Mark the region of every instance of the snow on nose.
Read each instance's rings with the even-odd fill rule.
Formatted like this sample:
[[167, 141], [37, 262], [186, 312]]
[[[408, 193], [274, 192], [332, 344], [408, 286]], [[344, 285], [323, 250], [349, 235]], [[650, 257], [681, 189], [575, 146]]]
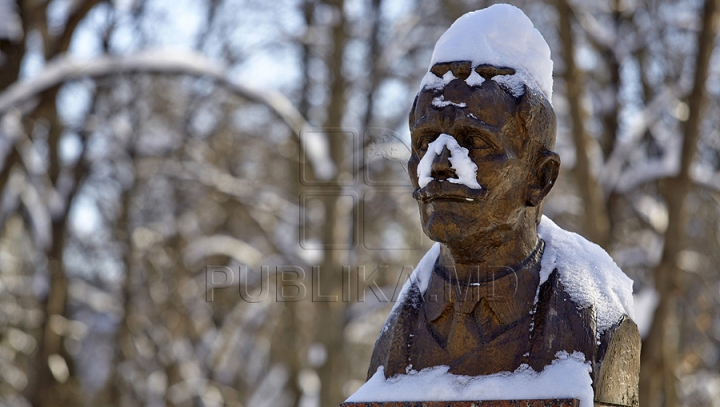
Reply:
[[452, 168], [455, 172], [457, 178], [447, 178], [446, 180], [452, 183], [465, 185], [472, 189], [482, 189], [481, 185], [477, 182], [477, 165], [470, 158], [468, 154], [469, 150], [459, 145], [454, 137], [443, 133], [435, 140], [429, 144], [426, 153], [420, 161], [417, 168], [417, 174], [420, 188], [425, 187], [430, 181], [436, 179], [432, 177], [432, 165], [436, 157], [442, 154], [444, 148], [447, 147], [451, 154], [449, 160]]

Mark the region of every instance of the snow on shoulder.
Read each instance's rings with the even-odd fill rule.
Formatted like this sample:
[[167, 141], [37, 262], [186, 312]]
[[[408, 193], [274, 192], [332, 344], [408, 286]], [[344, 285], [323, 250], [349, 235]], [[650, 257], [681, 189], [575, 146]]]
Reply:
[[[522, 94], [523, 84], [533, 89], [539, 89], [551, 102], [553, 81], [552, 75], [553, 63], [550, 56], [550, 47], [528, 17], [519, 8], [506, 4], [497, 4], [484, 9], [467, 13], [456, 20], [440, 38], [436, 43], [431, 59], [430, 68], [437, 63], [460, 61], [471, 61], [473, 68], [483, 64], [488, 64], [499, 67], [508, 67], [516, 70], [515, 75], [499, 75], [491, 79], [508, 87], [516, 97]], [[421, 89], [426, 87], [437, 89], [448, 83], [451, 78], [438, 78], [429, 71], [423, 79]], [[475, 73], [466, 80], [470, 86], [483, 82]]]
[[448, 366], [438, 366], [417, 371], [412, 371], [386, 379], [382, 367], [356, 392], [345, 402], [400, 401], [471, 401], [490, 400], [579, 398], [581, 407], [592, 407], [594, 394], [590, 374], [591, 369], [583, 354], [579, 352], [572, 353], [559, 352], [552, 364], [547, 366], [539, 374], [527, 365], [523, 365], [513, 372], [505, 372], [482, 376], [462, 376], [448, 373]]
[[542, 257], [540, 283], [545, 282], [554, 269], [558, 268], [560, 280], [566, 291], [579, 307], [594, 306], [596, 314], [598, 332], [603, 332], [614, 325], [625, 315], [634, 318], [632, 290], [633, 281], [622, 272], [605, 250], [579, 235], [560, 228], [551, 220], [543, 215], [537, 235], [545, 241], [545, 250]]

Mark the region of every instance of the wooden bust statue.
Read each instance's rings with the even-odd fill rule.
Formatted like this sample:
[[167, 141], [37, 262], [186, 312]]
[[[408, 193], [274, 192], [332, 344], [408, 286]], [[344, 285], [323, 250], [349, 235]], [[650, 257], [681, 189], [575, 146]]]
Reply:
[[[459, 52], [467, 46], [462, 41], [468, 35], [475, 39], [490, 28], [475, 28], [485, 18], [495, 22], [510, 15], [529, 21], [517, 8], [501, 4], [482, 11], [501, 15], [460, 18], [437, 43], [430, 69], [412, 107], [409, 117], [412, 147], [409, 170], [424, 232], [437, 243], [414, 272], [375, 344], [368, 374], [369, 381], [414, 375], [441, 365], [451, 377], [478, 377], [501, 373], [534, 372], [539, 374], [566, 355], [575, 355], [584, 365], [588, 391], [596, 405], [637, 406], [640, 338], [632, 316], [631, 283], [602, 249], [579, 236], [560, 229], [542, 215], [542, 204], [558, 176], [560, 158], [553, 151], [557, 124], [541, 62], [519, 56], [490, 59], [487, 52]], [[444, 400], [421, 385], [414, 400]], [[540, 398], [517, 389], [520, 398], [510, 394], [503, 399]], [[382, 401], [369, 395], [353, 397], [361, 401]], [[471, 393], [454, 401], [475, 397]]]

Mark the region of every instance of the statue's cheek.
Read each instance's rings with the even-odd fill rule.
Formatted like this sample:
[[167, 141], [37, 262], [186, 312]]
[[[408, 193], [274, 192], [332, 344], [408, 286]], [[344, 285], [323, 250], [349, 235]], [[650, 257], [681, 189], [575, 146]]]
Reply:
[[419, 187], [418, 180], [417, 169], [420, 159], [417, 154], [412, 154], [408, 162], [408, 174], [414, 189], [418, 189]]

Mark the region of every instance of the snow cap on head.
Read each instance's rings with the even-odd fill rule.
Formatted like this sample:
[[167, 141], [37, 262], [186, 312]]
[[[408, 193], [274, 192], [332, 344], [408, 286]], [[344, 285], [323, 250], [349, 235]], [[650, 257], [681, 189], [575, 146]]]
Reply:
[[[551, 59], [549, 46], [530, 20], [519, 8], [506, 4], [497, 4], [484, 9], [467, 13], [456, 20], [440, 38], [436, 44], [431, 58], [430, 69], [437, 63], [444, 63], [456, 61], [471, 61], [473, 69], [479, 65], [488, 64], [493, 66], [514, 68], [517, 72], [509, 77], [505, 75], [493, 77], [515, 92], [524, 84], [531, 88], [540, 90], [550, 102], [552, 97], [552, 75], [553, 63]], [[423, 80], [422, 88], [437, 88], [441, 86], [429, 71]]]

